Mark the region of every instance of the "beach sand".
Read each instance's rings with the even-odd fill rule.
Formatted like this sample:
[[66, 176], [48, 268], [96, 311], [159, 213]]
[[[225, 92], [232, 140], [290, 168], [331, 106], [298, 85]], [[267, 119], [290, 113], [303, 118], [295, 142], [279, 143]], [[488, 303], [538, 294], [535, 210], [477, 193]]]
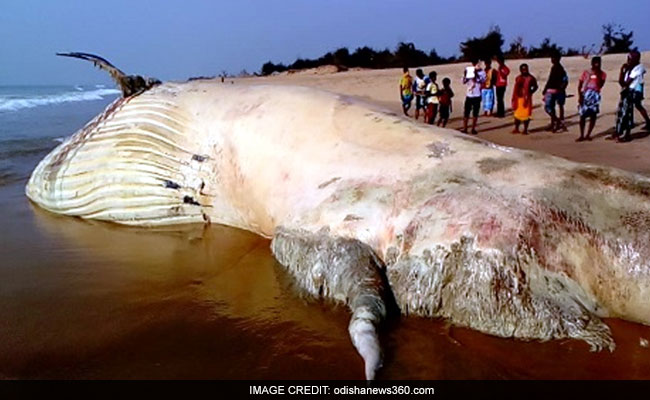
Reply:
[[[303, 298], [269, 252], [269, 242], [247, 232], [214, 225], [147, 230], [57, 216], [41, 210], [29, 203], [23, 193], [26, 175], [0, 186], [0, 220], [4, 223], [0, 251], [0, 378], [111, 378], [302, 379], [364, 379], [362, 362], [348, 339], [347, 328], [350, 313], [344, 308]], [[587, 345], [579, 341], [525, 342], [493, 337], [463, 328], [449, 327], [444, 321], [409, 317], [391, 319], [382, 336], [386, 358], [379, 379], [650, 379], [650, 350], [640, 344], [650, 337], [650, 327], [617, 320], [608, 320], [618, 347], [614, 352], [591, 353]], [[607, 56], [603, 63], [610, 80], [604, 90], [605, 99], [593, 142], [577, 143], [576, 98], [567, 100], [568, 133], [554, 134], [542, 131], [549, 121], [541, 108], [535, 108], [530, 137], [510, 134], [512, 119], [479, 119], [479, 137], [501, 144], [543, 151], [573, 160], [614, 166], [650, 175], [650, 164], [646, 159], [650, 138], [641, 138], [625, 145], [603, 140], [611, 130], [618, 96], [617, 71], [624, 56]], [[356, 96], [401, 115], [397, 85], [401, 70], [335, 72], [320, 70], [262, 78], [228, 80], [225, 84], [290, 84], [311, 86]], [[451, 77], [456, 95], [450, 128], [459, 128], [464, 90], [459, 81], [464, 65], [433, 66], [440, 78]], [[581, 57], [563, 60], [571, 78], [570, 92], [575, 92], [578, 74], [590, 63]], [[531, 70], [543, 86], [550, 65], [549, 60], [532, 60]], [[31, 169], [44, 153], [25, 160], [25, 169]], [[520, 61], [509, 61], [515, 71]], [[536, 95], [536, 105], [541, 106], [541, 95]]]
[[[479, 117], [478, 125], [479, 137], [503, 145], [545, 152], [575, 161], [606, 165], [650, 175], [650, 139], [644, 139], [648, 132], [641, 130], [643, 121], [639, 113], [635, 111], [636, 128], [632, 132], [634, 138], [639, 139], [629, 143], [617, 143], [604, 139], [613, 132], [620, 90], [618, 82], [619, 68], [626, 60], [626, 54], [603, 56], [602, 67], [607, 74], [607, 81], [602, 93], [601, 113], [593, 133], [594, 140], [590, 142], [574, 143], [579, 136], [577, 101], [578, 80], [583, 71], [590, 68], [590, 60], [580, 56], [563, 58], [562, 62], [569, 76], [567, 94], [575, 96], [566, 100], [565, 113], [568, 132], [555, 134], [545, 131], [551, 120], [544, 111], [542, 91], [550, 70], [551, 64], [549, 59], [520, 60], [506, 60], [511, 72], [505, 98], [506, 108], [510, 109], [511, 90], [521, 62], [529, 63], [530, 71], [538, 80], [540, 88], [534, 97], [533, 119], [530, 126], [530, 136], [512, 135], [513, 123], [511, 112], [504, 119]], [[326, 73], [316, 70], [301, 71], [291, 74], [284, 73], [276, 76], [234, 79], [235, 84], [283, 84], [309, 86], [354, 96], [378, 104], [395, 113], [402, 114], [399, 98], [398, 83], [402, 73], [401, 69], [373, 70], [359, 70], [336, 73]], [[462, 128], [462, 115], [465, 90], [461, 80], [466, 63], [421, 67], [427, 75], [432, 69], [438, 73], [438, 85], [446, 77], [450, 78], [452, 87], [455, 93], [452, 116], [448, 128], [457, 129]], [[642, 60], [650, 66], [650, 51], [642, 54]], [[646, 74], [646, 86], [650, 88], [650, 74]], [[645, 100], [646, 109], [650, 110], [650, 101]], [[415, 75], [415, 68], [411, 68], [411, 75]], [[414, 104], [409, 113], [414, 114]]]

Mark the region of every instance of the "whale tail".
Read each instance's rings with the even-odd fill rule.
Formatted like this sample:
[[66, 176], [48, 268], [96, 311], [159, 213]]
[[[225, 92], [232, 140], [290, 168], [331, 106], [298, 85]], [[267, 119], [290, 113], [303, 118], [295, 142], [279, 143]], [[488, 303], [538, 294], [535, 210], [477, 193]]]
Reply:
[[160, 81], [154, 78], [145, 78], [139, 75], [127, 75], [104, 58], [93, 54], [80, 52], [71, 52], [67, 53], [56, 53], [57, 56], [71, 57], [90, 61], [97, 67], [108, 72], [121, 89], [124, 98], [139, 94], [161, 83]]
[[328, 298], [346, 303], [352, 312], [348, 329], [352, 342], [364, 361], [366, 379], [373, 380], [377, 371], [382, 365], [382, 355], [378, 333], [379, 326], [386, 317], [388, 301], [390, 297], [381, 261], [375, 255], [371, 248], [358, 240], [332, 237], [326, 229], [316, 233], [278, 228], [273, 238], [271, 246], [275, 257], [293, 276], [300, 287], [315, 297]]

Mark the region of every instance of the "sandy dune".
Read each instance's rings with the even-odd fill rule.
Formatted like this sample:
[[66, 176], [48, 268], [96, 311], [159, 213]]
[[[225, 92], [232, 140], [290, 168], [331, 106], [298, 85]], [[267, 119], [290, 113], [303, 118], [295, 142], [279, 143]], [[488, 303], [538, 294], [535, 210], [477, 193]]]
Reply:
[[[506, 98], [506, 107], [510, 102], [512, 84], [522, 62], [527, 62], [540, 84], [540, 89], [535, 96], [535, 106], [530, 136], [512, 135], [512, 118], [509, 114], [503, 119], [479, 117], [479, 137], [501, 144], [521, 148], [538, 150], [576, 161], [608, 165], [650, 175], [650, 162], [647, 157], [650, 152], [650, 139], [642, 128], [642, 117], [635, 111], [636, 128], [632, 132], [635, 140], [630, 143], [620, 144], [604, 138], [613, 131], [616, 109], [619, 97], [618, 72], [625, 59], [626, 55], [608, 55], [603, 58], [603, 69], [608, 73], [608, 81], [604, 88], [600, 116], [593, 134], [595, 138], [592, 142], [574, 143], [579, 134], [577, 107], [577, 96], [567, 99], [566, 110], [566, 123], [570, 132], [553, 134], [545, 130], [549, 123], [549, 118], [544, 111], [541, 90], [548, 76], [551, 64], [549, 59], [521, 60], [512, 60], [507, 63], [512, 71]], [[233, 84], [286, 84], [310, 86], [355, 96], [381, 105], [394, 112], [401, 114], [398, 87], [398, 82], [401, 75], [400, 69], [350, 71], [337, 73], [323, 73], [322, 68], [316, 71], [302, 71], [298, 73], [273, 76], [235, 79]], [[465, 64], [446, 65], [422, 67], [426, 73], [432, 70], [438, 71], [438, 83], [445, 77], [450, 77], [455, 94], [453, 116], [447, 128], [458, 129], [462, 123], [462, 108], [465, 94], [461, 79]], [[591, 65], [589, 60], [579, 56], [564, 58], [562, 62], [569, 75], [570, 81], [568, 93], [576, 95], [579, 75]], [[650, 67], [650, 52], [646, 52], [641, 59]], [[650, 101], [645, 100], [646, 108], [650, 109]], [[650, 80], [649, 74], [645, 82]]]

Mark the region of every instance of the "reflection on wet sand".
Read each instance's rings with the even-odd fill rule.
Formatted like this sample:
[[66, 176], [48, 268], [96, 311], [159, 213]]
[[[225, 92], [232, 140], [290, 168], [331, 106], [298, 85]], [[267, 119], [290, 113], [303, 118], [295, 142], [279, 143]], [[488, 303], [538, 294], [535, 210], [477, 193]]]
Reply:
[[[190, 226], [151, 230], [131, 228], [52, 215], [30, 205], [23, 196], [21, 183], [0, 188], [0, 217], [5, 226], [0, 261], [0, 378], [215, 378], [220, 379], [271, 378], [363, 379], [362, 361], [351, 346], [347, 334], [348, 312], [343, 308], [303, 299], [271, 256], [269, 242], [250, 233], [220, 226]], [[414, 318], [393, 319], [384, 335], [387, 367], [379, 372], [379, 379], [570, 378], [650, 378], [650, 350], [639, 345], [640, 338], [650, 339], [650, 328], [620, 321], [609, 321], [618, 347], [615, 352], [590, 353], [587, 345], [577, 342], [529, 343], [495, 338], [464, 329], [446, 327], [445, 322]]]

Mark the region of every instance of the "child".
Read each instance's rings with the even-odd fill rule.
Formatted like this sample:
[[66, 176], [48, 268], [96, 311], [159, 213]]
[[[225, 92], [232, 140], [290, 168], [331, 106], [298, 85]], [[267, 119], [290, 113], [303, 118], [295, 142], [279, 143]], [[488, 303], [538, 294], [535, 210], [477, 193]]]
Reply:
[[428, 84], [428, 79], [423, 73], [422, 69], [416, 69], [416, 76], [413, 85], [415, 94], [416, 108], [414, 117], [417, 121], [419, 118], [420, 110], [422, 110], [424, 119], [426, 111], [425, 96], [426, 98], [426, 88]]
[[506, 66], [504, 57], [501, 53], [495, 57], [498, 63], [498, 67], [495, 72], [496, 77], [497, 76], [495, 84], [496, 91], [497, 107], [497, 111], [496, 116], [499, 118], [505, 118], [505, 104], [504, 100], [507, 84], [508, 86], [508, 76], [510, 73], [510, 69]]
[[412, 85], [413, 87], [413, 80], [408, 68], [404, 66], [403, 70], [403, 74], [400, 80], [400, 85], [399, 89], [403, 112], [405, 116], [408, 116], [408, 110], [410, 109], [413, 98]]
[[429, 73], [429, 82], [426, 88], [426, 92], [427, 96], [426, 100], [427, 102], [427, 107], [425, 115], [425, 122], [432, 125], [437, 117], [439, 102], [438, 94], [439, 88], [436, 82], [437, 74], [434, 70]]
[[482, 93], [482, 103], [484, 112], [484, 116], [492, 116], [494, 105], [495, 95], [494, 91], [494, 87], [496, 83], [497, 73], [491, 66], [491, 60], [487, 59], [485, 62], [485, 67], [486, 79], [482, 86], [481, 95]]
[[454, 93], [451, 88], [451, 80], [448, 78], [444, 78], [442, 82], [444, 87], [438, 91], [439, 107], [439, 113], [440, 117], [438, 121], [437, 126], [446, 127], [452, 110], [452, 98], [454, 97]]

